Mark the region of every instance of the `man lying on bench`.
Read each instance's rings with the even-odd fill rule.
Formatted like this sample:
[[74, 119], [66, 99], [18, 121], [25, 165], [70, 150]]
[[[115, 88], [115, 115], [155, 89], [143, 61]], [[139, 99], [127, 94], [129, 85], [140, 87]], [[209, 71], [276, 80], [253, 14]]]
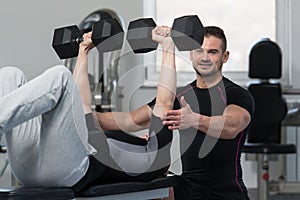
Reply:
[[[169, 35], [170, 27], [157, 27], [152, 32], [153, 40], [161, 44], [163, 56], [159, 82], [157, 88], [157, 95], [156, 102], [153, 108], [149, 107], [146, 120], [137, 116], [133, 112], [129, 113], [92, 113], [91, 106], [91, 93], [88, 80], [88, 69], [87, 65], [88, 53], [93, 46], [90, 33], [84, 35], [84, 41], [80, 43], [79, 53], [73, 75], [63, 66], [58, 66], [51, 68], [27, 83], [24, 74], [18, 69], [11, 67], [0, 68], [0, 140], [2, 136], [6, 137], [8, 157], [13, 174], [22, 185], [29, 187], [70, 187], [77, 193], [92, 184], [122, 181], [147, 181], [164, 176], [170, 164], [170, 149], [172, 138], [172, 131], [162, 124], [161, 118], [168, 110], [172, 109], [173, 105], [176, 83], [176, 75], [174, 49], [174, 44]], [[136, 131], [149, 128], [148, 138], [137, 142], [129, 143], [120, 135], [114, 137], [95, 128], [95, 121], [102, 130], [111, 130]], [[92, 145], [88, 139], [89, 131], [100, 142]]]

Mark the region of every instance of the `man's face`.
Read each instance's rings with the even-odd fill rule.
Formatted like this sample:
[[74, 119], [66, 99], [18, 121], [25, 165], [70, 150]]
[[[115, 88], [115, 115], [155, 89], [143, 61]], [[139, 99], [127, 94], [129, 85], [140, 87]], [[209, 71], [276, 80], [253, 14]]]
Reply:
[[222, 43], [222, 40], [213, 36], [207, 36], [209, 37], [204, 37], [204, 40], [201, 48], [199, 49], [194, 50], [190, 52], [190, 58], [192, 62], [194, 68], [197, 74], [203, 77], [209, 77], [214, 75], [217, 73], [221, 72], [223, 63], [227, 62], [229, 56], [229, 52], [227, 51], [223, 52], [221, 47]]

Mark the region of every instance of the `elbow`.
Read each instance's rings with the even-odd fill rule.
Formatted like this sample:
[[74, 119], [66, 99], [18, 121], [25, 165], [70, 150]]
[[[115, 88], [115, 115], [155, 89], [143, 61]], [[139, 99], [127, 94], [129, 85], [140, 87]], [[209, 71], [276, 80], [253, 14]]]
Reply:
[[237, 124], [227, 124], [224, 128], [222, 132], [222, 136], [220, 137], [223, 139], [232, 139], [236, 138], [236, 137], [240, 132], [241, 131]]
[[168, 101], [166, 101], [161, 104], [164, 109], [167, 110], [171, 110], [173, 107], [173, 100], [172, 102]]
[[227, 125], [223, 132], [224, 133], [223, 136], [224, 134], [224, 139], [233, 139], [246, 128], [249, 123], [244, 121], [244, 123], [242, 122], [234, 124], [232, 124], [228, 126]]
[[226, 139], [232, 139], [236, 138], [236, 137], [239, 133], [240, 132], [237, 127], [231, 127], [227, 129], [223, 134], [223, 138]]
[[156, 101], [155, 107], [154, 111], [156, 109], [158, 109], [162, 111], [167, 111], [172, 109], [173, 107], [173, 102], [169, 101]]
[[236, 136], [246, 128], [249, 123], [249, 120], [247, 116], [246, 116], [239, 120], [234, 120], [230, 117], [226, 120], [222, 133], [222, 138], [227, 139], [232, 139], [236, 138]]
[[156, 103], [154, 106], [153, 110], [153, 114], [157, 117], [163, 117], [168, 110], [172, 110], [171, 109], [167, 104], [160, 104]]

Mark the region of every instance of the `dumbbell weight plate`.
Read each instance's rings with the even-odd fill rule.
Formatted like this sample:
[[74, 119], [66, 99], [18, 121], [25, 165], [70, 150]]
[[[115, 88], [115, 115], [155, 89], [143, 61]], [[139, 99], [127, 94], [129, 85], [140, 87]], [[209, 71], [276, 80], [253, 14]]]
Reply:
[[152, 39], [152, 31], [156, 26], [156, 24], [152, 18], [141, 18], [143, 19], [138, 19], [130, 22], [128, 28], [127, 37], [126, 37], [129, 44], [134, 52], [135, 53], [146, 53], [157, 49], [158, 45], [158, 43], [154, 42]]
[[100, 53], [101, 52], [108, 52], [121, 49], [123, 44], [124, 36], [124, 31], [118, 21], [114, 18], [110, 19], [106, 19], [95, 23], [93, 27], [92, 35], [92, 39], [93, 43]]
[[196, 49], [201, 47], [202, 43], [203, 43], [204, 33], [204, 29], [202, 24], [200, 20], [197, 15], [189, 15], [181, 17], [175, 19], [173, 23], [171, 34], [171, 36], [176, 46], [179, 51], [187, 51]]
[[64, 59], [68, 58], [75, 57], [78, 55], [79, 44], [76, 40], [82, 37], [82, 33], [76, 25], [60, 28], [55, 29], [53, 39], [52, 46], [56, 52], [60, 59]]

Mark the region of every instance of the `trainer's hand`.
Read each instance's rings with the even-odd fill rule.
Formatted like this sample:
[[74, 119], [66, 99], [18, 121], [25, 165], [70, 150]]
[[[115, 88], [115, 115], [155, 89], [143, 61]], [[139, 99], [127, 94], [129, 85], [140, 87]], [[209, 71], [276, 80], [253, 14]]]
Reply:
[[198, 128], [199, 122], [197, 113], [194, 113], [191, 109], [189, 104], [185, 101], [184, 97], [181, 97], [180, 101], [182, 108], [178, 110], [171, 110], [167, 111], [166, 115], [162, 118], [163, 122], [164, 125], [168, 125], [168, 127], [170, 130], [181, 129], [186, 129], [191, 127]]

